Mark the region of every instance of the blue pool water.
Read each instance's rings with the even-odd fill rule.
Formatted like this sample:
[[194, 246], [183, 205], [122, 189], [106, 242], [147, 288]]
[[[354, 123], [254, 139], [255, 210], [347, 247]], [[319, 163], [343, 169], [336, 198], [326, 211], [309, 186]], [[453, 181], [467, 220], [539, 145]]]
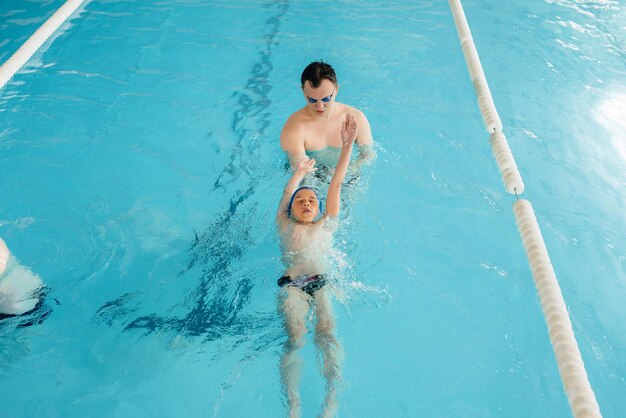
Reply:
[[[346, 352], [340, 417], [564, 417], [571, 416], [511, 208], [515, 198], [504, 192], [488, 144], [447, 2], [156, 1], [94, 1], [0, 91], [0, 233], [21, 263], [36, 272], [48, 286], [43, 306], [34, 313], [0, 322], [0, 415], [10, 417], [273, 417], [287, 415], [281, 396], [278, 363], [285, 337], [276, 302], [276, 280], [283, 271], [272, 218], [288, 174], [277, 138], [287, 116], [304, 104], [299, 89], [299, 74], [308, 62], [322, 58], [334, 65], [341, 85], [338, 99], [364, 110], [371, 124], [379, 156], [349, 193], [337, 239], [341, 293], [335, 303], [339, 335]], [[626, 15], [623, 2], [555, 0], [500, 3], [494, 1], [464, 1], [467, 17], [506, 133], [526, 185], [525, 195], [533, 204], [565, 298], [590, 381], [605, 417], [618, 417], [626, 407], [626, 273], [626, 197], [626, 104]], [[3, 62], [62, 2], [0, 2], [0, 56]], [[311, 340], [301, 352], [306, 359], [301, 390], [304, 417], [317, 416], [324, 389]]]

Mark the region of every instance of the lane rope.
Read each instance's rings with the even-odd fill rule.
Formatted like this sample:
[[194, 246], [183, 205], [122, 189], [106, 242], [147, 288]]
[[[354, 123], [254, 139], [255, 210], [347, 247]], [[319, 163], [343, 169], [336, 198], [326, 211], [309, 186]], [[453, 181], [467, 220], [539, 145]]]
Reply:
[[29, 38], [0, 68], [0, 90], [14, 75], [52, 35], [78, 8], [85, 0], [68, 0], [33, 33]]
[[539, 297], [562, 382], [573, 414], [575, 418], [597, 418], [602, 416], [594, 393], [591, 387], [575, 337], [569, 315], [532, 206], [528, 200], [519, 199], [518, 195], [524, 192], [524, 184], [505, 136], [502, 132], [502, 124], [496, 109], [460, 0], [449, 0], [450, 6], [463, 52], [485, 126], [490, 135], [490, 142], [493, 154], [499, 168], [506, 191], [515, 194], [516, 202], [512, 205], [516, 221]]

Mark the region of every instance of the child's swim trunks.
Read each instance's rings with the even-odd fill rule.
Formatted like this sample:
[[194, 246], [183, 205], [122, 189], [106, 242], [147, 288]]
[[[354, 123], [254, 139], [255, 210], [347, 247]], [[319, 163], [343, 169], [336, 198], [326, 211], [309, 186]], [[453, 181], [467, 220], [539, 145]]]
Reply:
[[297, 276], [294, 280], [289, 276], [283, 276], [278, 280], [277, 284], [281, 287], [287, 285], [295, 287], [310, 295], [312, 298], [316, 291], [322, 288], [326, 283], [324, 275], [320, 274], [313, 275], [305, 275]]

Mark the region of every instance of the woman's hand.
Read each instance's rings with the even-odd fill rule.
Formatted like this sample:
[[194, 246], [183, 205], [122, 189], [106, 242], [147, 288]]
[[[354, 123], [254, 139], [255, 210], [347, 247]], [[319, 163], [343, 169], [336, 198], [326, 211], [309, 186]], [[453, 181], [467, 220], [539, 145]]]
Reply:
[[343, 145], [345, 147], [353, 144], [356, 139], [357, 135], [357, 124], [355, 119], [352, 114], [346, 114], [346, 119], [342, 125], [341, 134]]

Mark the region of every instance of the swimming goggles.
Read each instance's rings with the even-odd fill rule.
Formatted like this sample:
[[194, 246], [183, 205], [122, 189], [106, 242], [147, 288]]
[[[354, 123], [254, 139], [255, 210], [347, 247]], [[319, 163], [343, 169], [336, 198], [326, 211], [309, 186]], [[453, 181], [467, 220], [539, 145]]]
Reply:
[[315, 99], [307, 96], [307, 99], [309, 103], [316, 103], [320, 100], [325, 103], [327, 103], [331, 100], [334, 93], [326, 97], [320, 99]]

